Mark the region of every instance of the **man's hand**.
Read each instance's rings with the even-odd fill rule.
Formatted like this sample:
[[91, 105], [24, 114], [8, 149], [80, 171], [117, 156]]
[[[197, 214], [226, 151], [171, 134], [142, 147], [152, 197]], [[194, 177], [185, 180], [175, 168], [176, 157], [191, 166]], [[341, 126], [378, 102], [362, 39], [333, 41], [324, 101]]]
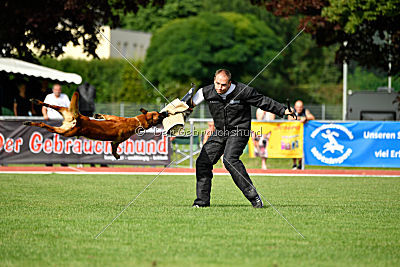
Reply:
[[[297, 120], [297, 116], [295, 112], [295, 110], [290, 107], [290, 102], [288, 97], [286, 100], [287, 105], [287, 109], [285, 111], [285, 115], [292, 116], [294, 120]], [[288, 118], [289, 120], [289, 117]]]
[[293, 119], [297, 120], [297, 116], [294, 111], [294, 109], [290, 108], [290, 110], [288, 109], [285, 110], [285, 115], [292, 116], [293, 118]]
[[183, 112], [185, 120], [187, 120], [187, 119], [191, 114], [193, 112], [193, 108], [191, 108], [187, 109], [187, 110]]
[[307, 120], [307, 118], [303, 116], [299, 118], [300, 122], [305, 123]]

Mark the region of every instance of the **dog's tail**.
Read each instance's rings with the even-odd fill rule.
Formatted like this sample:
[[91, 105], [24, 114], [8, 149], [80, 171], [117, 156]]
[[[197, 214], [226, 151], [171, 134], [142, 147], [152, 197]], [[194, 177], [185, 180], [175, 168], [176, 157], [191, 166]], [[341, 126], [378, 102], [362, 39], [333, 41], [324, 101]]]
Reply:
[[79, 94], [78, 92], [74, 92], [73, 96], [72, 96], [69, 109], [75, 119], [78, 118], [79, 114]]

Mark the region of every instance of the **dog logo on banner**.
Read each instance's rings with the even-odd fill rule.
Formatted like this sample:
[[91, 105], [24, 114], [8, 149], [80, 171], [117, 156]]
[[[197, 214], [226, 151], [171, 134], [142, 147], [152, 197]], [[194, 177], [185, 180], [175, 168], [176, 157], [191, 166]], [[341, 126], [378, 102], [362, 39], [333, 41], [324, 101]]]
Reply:
[[345, 146], [339, 143], [337, 139], [343, 135], [347, 136], [350, 141], [354, 139], [353, 133], [345, 127], [341, 125], [335, 124], [324, 124], [313, 131], [310, 136], [314, 139], [320, 135], [325, 142], [322, 147], [322, 152], [315, 146], [311, 148], [311, 152], [314, 156], [317, 159], [323, 163], [328, 164], [340, 164], [350, 156], [353, 152], [351, 148], [347, 148], [345, 151]]

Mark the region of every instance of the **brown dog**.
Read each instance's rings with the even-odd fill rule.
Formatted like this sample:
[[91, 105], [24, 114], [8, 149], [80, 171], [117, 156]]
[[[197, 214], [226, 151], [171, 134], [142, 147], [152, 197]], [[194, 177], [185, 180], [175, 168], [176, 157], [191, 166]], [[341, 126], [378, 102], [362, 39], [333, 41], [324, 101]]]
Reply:
[[107, 141], [112, 141], [112, 153], [117, 160], [121, 157], [117, 154], [118, 145], [126, 140], [131, 136], [145, 129], [148, 129], [160, 123], [169, 114], [156, 112], [157, 111], [149, 112], [142, 108], [140, 110], [143, 114], [130, 118], [120, 117], [111, 115], [95, 114], [93, 118], [100, 119], [105, 119], [101, 121], [89, 119], [90, 118], [79, 113], [78, 105], [79, 101], [79, 93], [75, 92], [72, 97], [69, 108], [51, 105], [35, 99], [30, 99], [34, 104], [44, 106], [55, 109], [57, 111], [63, 116], [63, 124], [59, 127], [53, 127], [41, 122], [40, 123], [28, 121], [23, 123], [24, 125], [41, 127], [46, 129], [51, 132], [60, 134], [66, 137], [83, 136], [92, 139]]

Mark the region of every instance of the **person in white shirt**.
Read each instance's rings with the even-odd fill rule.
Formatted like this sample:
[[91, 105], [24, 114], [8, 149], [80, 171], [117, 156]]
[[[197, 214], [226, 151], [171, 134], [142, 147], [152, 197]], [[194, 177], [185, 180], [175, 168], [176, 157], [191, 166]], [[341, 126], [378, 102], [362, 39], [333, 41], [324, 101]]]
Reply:
[[[67, 95], [62, 93], [61, 85], [59, 84], [54, 84], [52, 89], [53, 93], [47, 95], [45, 98], [44, 102], [48, 104], [60, 106], [65, 107], [69, 107], [70, 103], [70, 101]], [[43, 106], [42, 109], [43, 116], [46, 121], [50, 119], [63, 119], [62, 115], [55, 110], [54, 109]], [[51, 163], [47, 163], [46, 166], [53, 166], [53, 164]], [[61, 166], [68, 166], [68, 164], [62, 163], [61, 162]]]
[[[53, 89], [52, 88], [53, 93], [47, 95], [44, 101], [44, 103], [65, 107], [69, 107], [70, 103], [70, 101], [67, 95], [62, 93], [61, 85], [59, 84], [54, 84]], [[61, 114], [59, 113], [55, 110], [54, 109], [43, 106], [42, 109], [43, 116], [45, 120], [54, 119], [63, 119]]]

